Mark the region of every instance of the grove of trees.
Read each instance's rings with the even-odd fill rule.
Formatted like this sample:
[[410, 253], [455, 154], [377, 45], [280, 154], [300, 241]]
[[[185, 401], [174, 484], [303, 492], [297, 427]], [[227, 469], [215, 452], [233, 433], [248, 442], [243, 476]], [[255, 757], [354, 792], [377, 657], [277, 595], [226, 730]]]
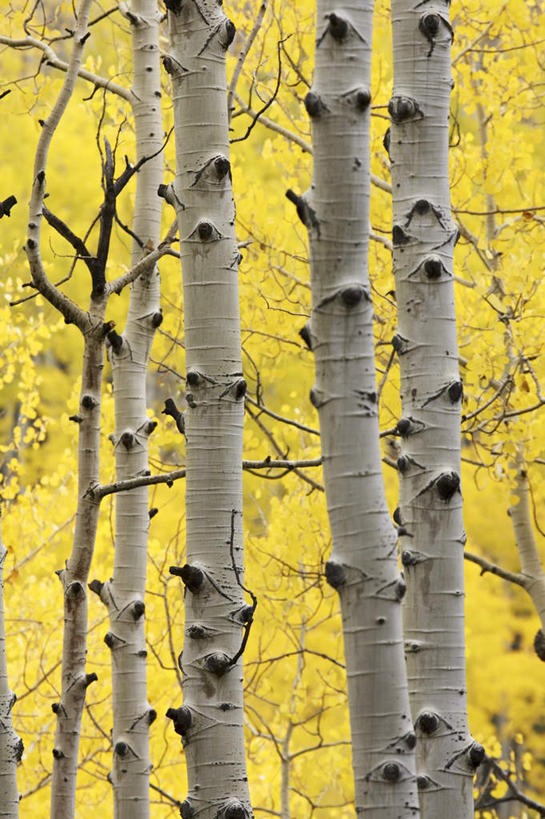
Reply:
[[135, 819], [175, 816], [220, 819], [335, 817], [485, 819], [545, 816], [544, 668], [545, 648], [543, 357], [544, 296], [543, 51], [545, 28], [543, 0], [509, 0], [492, 7], [481, 0], [316, 1], [130, 0], [126, 2], [23, 0], [8, 4], [0, 31], [2, 167], [0, 198], [0, 815]]

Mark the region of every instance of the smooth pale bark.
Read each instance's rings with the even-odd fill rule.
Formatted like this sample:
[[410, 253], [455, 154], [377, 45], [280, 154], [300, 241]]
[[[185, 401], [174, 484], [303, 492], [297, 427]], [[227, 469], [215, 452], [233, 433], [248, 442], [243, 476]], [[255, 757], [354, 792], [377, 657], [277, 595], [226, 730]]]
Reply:
[[96, 679], [96, 674], [86, 674], [87, 597], [86, 584], [93, 551], [98, 517], [98, 504], [85, 493], [91, 484], [98, 482], [100, 405], [103, 359], [103, 322], [107, 295], [104, 291], [92, 298], [88, 312], [81, 310], [50, 282], [44, 272], [40, 251], [41, 228], [46, 187], [46, 164], [51, 141], [72, 94], [80, 67], [86, 37], [91, 1], [83, 0], [79, 5], [72, 51], [62, 88], [49, 116], [43, 124], [35, 156], [33, 184], [29, 209], [28, 236], [25, 248], [34, 284], [37, 290], [64, 315], [66, 321], [77, 325], [84, 337], [84, 356], [79, 410], [76, 417], [79, 429], [78, 454], [78, 500], [72, 552], [64, 570], [59, 572], [64, 592], [64, 625], [60, 701], [52, 706], [57, 718], [51, 785], [51, 819], [72, 819], [75, 812], [75, 799], [81, 719], [88, 685]]
[[389, 137], [394, 213], [393, 248], [396, 296], [398, 307], [398, 331], [392, 342], [399, 358], [403, 416], [396, 427], [403, 446], [398, 462], [400, 481], [400, 508], [397, 516], [402, 527], [402, 559], [408, 586], [405, 607], [405, 631], [411, 705], [417, 734], [417, 761], [421, 814], [426, 819], [468, 819], [473, 816], [472, 776], [484, 752], [469, 734], [466, 707], [463, 552], [465, 538], [460, 487], [460, 412], [463, 389], [459, 373], [453, 281], [453, 250], [458, 234], [451, 218], [448, 167], [448, 126], [451, 79], [450, 56], [452, 33], [448, 19], [448, 2], [415, 3], [411, 0], [392, 0], [394, 67], [394, 92], [388, 108], [392, 119]]
[[238, 290], [238, 260], [230, 169], [225, 67], [225, 54], [236, 32], [217, 0], [174, 1], [168, 2], [171, 51], [163, 60], [172, 80], [177, 160], [177, 172], [174, 188], [180, 234], [183, 275], [187, 405], [186, 489], [187, 565], [178, 571], [185, 583], [185, 640], [180, 662], [183, 673], [183, 706], [168, 712], [183, 740], [187, 762], [189, 788], [181, 815], [210, 819], [242, 819], [251, 815], [244, 751], [242, 687], [242, 664], [239, 655], [245, 624], [252, 611], [244, 602], [242, 583], [243, 559], [242, 508], [242, 435], [246, 384], [242, 376]]
[[3, 544], [0, 530], [0, 817], [7, 819], [16, 819], [19, 815], [19, 794], [17, 784], [17, 767], [23, 752], [23, 743], [14, 730], [12, 716], [12, 710], [17, 698], [9, 686], [7, 670], [5, 630], [3, 569], [7, 551]]
[[513, 498], [513, 505], [509, 508], [509, 512], [515, 536], [515, 540], [521, 563], [520, 582], [531, 597], [541, 622], [541, 628], [536, 635], [535, 644], [536, 652], [541, 660], [545, 660], [545, 576], [535, 539], [530, 509], [530, 489], [526, 468], [520, 457], [519, 461], [515, 487], [512, 492]]
[[[147, 486], [116, 494], [114, 570], [112, 579], [104, 584], [93, 583], [93, 587], [107, 606], [110, 617], [110, 629], [105, 639], [112, 656], [113, 730], [113, 768], [111, 776], [114, 798], [115, 819], [148, 819], [150, 814], [149, 795], [149, 776], [152, 768], [149, 749], [149, 727], [157, 715], [147, 701], [145, 619], [145, 593], [149, 519]], [[115, 412], [115, 441], [116, 481], [131, 479], [148, 470], [148, 438], [156, 423], [147, 418], [146, 381], [149, 356], [155, 328], [161, 323], [159, 277], [158, 269], [155, 265], [152, 270], [136, 279], [132, 284], [125, 330], [110, 348], [112, 368]], [[155, 156], [143, 164], [137, 173], [135, 203], [132, 230], [139, 240], [133, 242], [131, 263], [134, 268], [150, 247], [159, 245], [162, 200], [156, 191], [162, 182], [163, 166], [161, 148], [163, 137], [160, 97], [159, 16], [156, 0], [134, 0], [126, 14], [131, 26], [133, 53], [133, 81], [131, 96], [138, 159]]]
[[403, 647], [401, 602], [406, 588], [398, 567], [395, 532], [387, 506], [381, 466], [373, 330], [373, 315], [368, 270], [370, 175], [369, 163], [370, 75], [373, 3], [369, 0], [338, 7], [330, 0], [320, 0], [317, 11], [315, 82], [304, 103], [311, 118], [314, 167], [311, 188], [301, 199], [288, 192], [309, 232], [312, 294], [312, 320], [304, 333], [314, 354], [316, 379], [310, 397], [319, 414], [325, 487], [333, 545], [325, 576], [340, 596], [347, 672], [356, 813], [391, 819], [419, 816], [414, 757], [415, 737], [411, 719]]

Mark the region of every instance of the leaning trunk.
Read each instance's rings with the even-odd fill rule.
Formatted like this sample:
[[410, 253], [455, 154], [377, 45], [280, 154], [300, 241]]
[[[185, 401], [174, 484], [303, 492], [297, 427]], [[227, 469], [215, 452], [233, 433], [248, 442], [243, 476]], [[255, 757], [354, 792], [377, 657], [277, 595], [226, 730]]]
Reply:
[[227, 19], [218, 0], [184, 3], [170, 1], [168, 5], [172, 52], [163, 60], [172, 80], [177, 158], [177, 171], [173, 198], [177, 206], [182, 258], [185, 328], [187, 407], [185, 424], [187, 437], [186, 476], [187, 566], [174, 570], [186, 583], [186, 638], [179, 665], [183, 668], [183, 707], [168, 710], [177, 731], [182, 735], [187, 761], [189, 790], [181, 814], [206, 819], [251, 816], [244, 755], [241, 653], [243, 634], [253, 609], [245, 604], [242, 587], [243, 557], [242, 516], [242, 433], [246, 384], [242, 376], [237, 275], [239, 256], [236, 242], [229, 156], [229, 136], [226, 97], [225, 54], [234, 36], [234, 25]]
[[288, 192], [309, 232], [311, 257], [312, 312], [310, 325], [302, 333], [314, 353], [316, 380], [310, 397], [319, 414], [325, 487], [333, 545], [331, 558], [326, 565], [326, 577], [340, 596], [347, 672], [356, 812], [393, 819], [419, 816], [414, 757], [415, 737], [411, 722], [403, 648], [401, 602], [406, 587], [398, 569], [395, 531], [389, 515], [382, 476], [374, 354], [373, 315], [368, 268], [370, 176], [369, 158], [370, 74], [373, 3], [360, 2], [341, 12], [331, 0], [318, 2], [315, 78], [304, 103], [312, 122], [314, 170], [311, 188], [303, 198]]
[[394, 91], [389, 106], [391, 125], [388, 144], [391, 158], [394, 217], [393, 237], [398, 326], [393, 345], [399, 357], [403, 416], [396, 427], [403, 444], [399, 459], [400, 493], [399, 521], [402, 528], [402, 558], [408, 589], [405, 611], [405, 631], [411, 704], [417, 735], [417, 762], [421, 812], [425, 819], [468, 819], [473, 816], [472, 775], [484, 752], [469, 735], [466, 709], [463, 550], [465, 540], [460, 487], [460, 412], [463, 389], [459, 373], [453, 281], [453, 250], [458, 233], [451, 219], [448, 166], [448, 125], [451, 82], [450, 55], [452, 32], [448, 18], [448, 3], [442, 2], [429, 11], [427, 5], [406, 0], [393, 0]]

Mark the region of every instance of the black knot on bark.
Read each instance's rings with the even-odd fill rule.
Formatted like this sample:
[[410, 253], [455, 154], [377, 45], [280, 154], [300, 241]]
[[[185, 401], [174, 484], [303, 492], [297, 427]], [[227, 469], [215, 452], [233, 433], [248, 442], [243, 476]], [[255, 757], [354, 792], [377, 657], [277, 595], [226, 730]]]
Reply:
[[22, 739], [18, 737], [15, 747], [14, 751], [15, 755], [15, 761], [20, 763], [24, 750], [24, 744]]
[[430, 280], [438, 280], [441, 276], [443, 272], [444, 267], [440, 259], [436, 257], [429, 257], [424, 263], [423, 268], [425, 276]]
[[395, 352], [401, 355], [406, 351], [406, 346], [407, 340], [400, 335], [396, 333], [392, 339], [392, 346]]
[[347, 20], [332, 12], [328, 17], [328, 30], [332, 37], [338, 42], [342, 42], [346, 37], [348, 33], [349, 27]]
[[82, 396], [81, 402], [81, 406], [86, 409], [91, 410], [98, 405], [98, 401], [91, 395], [85, 394], [87, 395]]
[[216, 815], [216, 819], [248, 819], [249, 815], [246, 809], [238, 799], [234, 798], [230, 798], [219, 810]]
[[62, 750], [57, 748], [53, 748], [52, 754], [55, 759], [59, 760], [65, 758], [65, 755]]
[[436, 482], [436, 487], [440, 498], [445, 501], [449, 501], [452, 497], [460, 488], [460, 478], [458, 474], [452, 471], [450, 472], [446, 472], [439, 476]]
[[418, 717], [415, 724], [420, 729], [422, 733], [429, 736], [437, 730], [439, 726], [439, 719], [437, 715], [432, 712], [422, 712]]
[[111, 649], [114, 647], [116, 639], [112, 632], [107, 632], [104, 638], [104, 643]]
[[409, 468], [410, 462], [408, 457], [402, 454], [397, 460], [397, 469], [401, 474], [405, 474]]
[[430, 786], [431, 782], [430, 778], [425, 775], [418, 775], [417, 778], [417, 786], [418, 790], [426, 790]]
[[183, 567], [171, 566], [169, 569], [170, 574], [180, 577], [188, 591], [194, 594], [199, 592], [204, 582], [204, 574], [202, 570], [195, 566], [186, 563]]
[[418, 561], [416, 555], [412, 551], [408, 550], [403, 550], [401, 554], [401, 562], [404, 567], [408, 567], [416, 565]]
[[368, 109], [371, 101], [371, 95], [368, 89], [362, 89], [356, 92], [355, 99], [355, 105], [358, 110], [362, 112]]
[[154, 708], [149, 708], [147, 715], [148, 726], [154, 723], [157, 717], [157, 712]]
[[200, 221], [197, 227], [197, 231], [199, 238], [203, 241], [208, 241], [212, 238], [214, 231], [214, 227], [210, 222], [206, 221]]
[[186, 382], [190, 387], [195, 388], [202, 384], [203, 379], [199, 372], [196, 370], [189, 369], [186, 374]]
[[452, 382], [449, 386], [447, 392], [450, 401], [454, 404], [461, 400], [463, 396], [463, 384], [461, 380], [457, 380]]
[[340, 290], [340, 296], [342, 301], [346, 307], [351, 308], [356, 306], [359, 304], [363, 297], [367, 295], [365, 289], [360, 285], [354, 285]]
[[319, 409], [323, 402], [320, 397], [320, 393], [317, 389], [313, 387], [310, 391], [309, 396], [310, 403], [317, 409]]
[[129, 746], [124, 741], [120, 741], [115, 744], [114, 748], [114, 752], [120, 757], [122, 758], [128, 755], [129, 750]]
[[192, 714], [189, 708], [184, 705], [176, 709], [174, 708], [169, 708], [166, 713], [166, 717], [174, 722], [173, 723], [175, 732], [181, 736], [185, 735], [192, 725]]
[[122, 337], [113, 329], [107, 333], [107, 337], [112, 349], [115, 354], [119, 354], [123, 345], [123, 341]]
[[189, 799], [185, 799], [182, 803], [180, 807], [180, 816], [184, 819], [192, 819], [195, 815], [195, 811], [193, 808]]
[[401, 511], [399, 506], [394, 510], [393, 515], [393, 519], [396, 524], [400, 526], [402, 525]]
[[59, 702], [56, 702], [51, 705], [52, 712], [55, 714], [57, 714], [61, 711], [61, 707]]
[[144, 431], [148, 436], [152, 434], [152, 433], [156, 428], [158, 423], [154, 420], [149, 420], [151, 421], [146, 422], [144, 426]]
[[545, 635], [542, 629], [539, 629], [535, 636], [533, 645], [537, 656], [540, 660], [545, 662]]
[[183, 3], [183, 0], [165, 0], [165, 5], [168, 11], [169, 11], [176, 15], [179, 15], [181, 11]]
[[209, 635], [206, 628], [199, 624], [193, 624], [187, 628], [186, 632], [187, 636], [191, 639], [206, 639]]
[[135, 622], [139, 620], [143, 615], [145, 611], [145, 603], [140, 600], [136, 600], [131, 606], [131, 614]]
[[162, 324], [163, 320], [163, 314], [161, 309], [160, 308], [157, 312], [153, 313], [151, 319], [151, 323], [153, 328], [157, 328]]
[[66, 597], [69, 602], [76, 602], [80, 600], [84, 597], [84, 588], [81, 582], [77, 581], [73, 581], [67, 586], [66, 591]]
[[325, 572], [326, 580], [331, 587], [337, 590], [346, 583], [346, 574], [343, 566], [335, 561], [331, 560], [325, 564]]
[[403, 437], [407, 437], [410, 433], [412, 429], [412, 425], [411, 421], [407, 418], [402, 418], [397, 422], [396, 430], [399, 435]]
[[310, 331], [310, 325], [308, 321], [299, 331], [299, 335], [309, 350], [312, 351], [312, 343]]
[[401, 601], [404, 597], [406, 592], [406, 583], [403, 577], [400, 578], [395, 585], [395, 597], [397, 601]]
[[252, 620], [254, 612], [254, 607], [249, 605], [245, 605], [238, 611], [238, 619], [242, 624], [246, 624]]
[[401, 770], [398, 764], [394, 762], [389, 762], [384, 765], [382, 769], [382, 774], [384, 781], [395, 782], [399, 780], [401, 775]]
[[224, 35], [221, 41], [222, 46], [226, 51], [232, 43], [235, 37], [236, 31], [236, 27], [234, 23], [229, 19], [227, 19], [224, 24]]
[[127, 431], [123, 432], [120, 438], [120, 442], [125, 449], [130, 450], [134, 445], [135, 441], [135, 437], [133, 432], [127, 430]]
[[468, 758], [469, 764], [472, 770], [476, 770], [483, 761], [485, 757], [485, 751], [482, 745], [474, 740], [468, 751]]
[[398, 124], [411, 119], [415, 117], [420, 111], [418, 104], [414, 98], [403, 96], [394, 96], [390, 101], [388, 105], [388, 111], [393, 122]]
[[89, 584], [89, 589], [99, 596], [101, 595], [102, 590], [105, 584], [97, 579], [93, 579]]
[[424, 13], [419, 20], [419, 30], [425, 35], [428, 40], [437, 36], [440, 29], [441, 20], [440, 16], [434, 13]]
[[323, 104], [320, 96], [315, 91], [309, 91], [305, 97], [304, 102], [305, 108], [310, 118], [316, 118], [322, 115], [327, 110], [325, 105]]
[[243, 379], [239, 379], [235, 384], [233, 390], [233, 394], [236, 401], [240, 401], [245, 396], [247, 389], [247, 382]]
[[214, 168], [218, 179], [221, 180], [228, 174], [230, 173], [230, 162], [228, 158], [220, 154], [214, 161]]
[[392, 231], [392, 241], [395, 246], [405, 245], [409, 243], [411, 238], [410, 235], [405, 232], [402, 227], [398, 225], [394, 225]]
[[223, 652], [218, 651], [207, 655], [204, 660], [204, 666], [207, 671], [217, 676], [223, 675], [231, 666], [231, 659]]
[[411, 750], [415, 748], [417, 742], [417, 738], [415, 733], [411, 731], [404, 736], [405, 743], [410, 750], [411, 748]]

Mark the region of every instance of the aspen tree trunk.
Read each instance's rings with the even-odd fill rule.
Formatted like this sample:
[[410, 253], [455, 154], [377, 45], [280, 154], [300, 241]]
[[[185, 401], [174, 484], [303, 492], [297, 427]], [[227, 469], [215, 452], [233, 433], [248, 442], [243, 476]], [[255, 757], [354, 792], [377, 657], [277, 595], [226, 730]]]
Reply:
[[12, 708], [17, 698], [9, 686], [7, 670], [5, 629], [3, 569], [7, 551], [3, 544], [0, 530], [0, 816], [9, 819], [18, 819], [19, 795], [17, 784], [17, 765], [21, 758], [23, 751], [23, 745], [22, 741], [15, 732], [12, 719]]
[[[107, 606], [110, 617], [110, 628], [105, 640], [111, 651], [112, 662], [113, 718], [113, 770], [114, 814], [117, 819], [147, 819], [149, 815], [149, 777], [152, 766], [149, 751], [149, 727], [157, 715], [148, 703], [146, 682], [145, 593], [149, 519], [147, 486], [116, 494], [114, 571], [112, 579], [103, 585], [94, 581], [92, 586]], [[110, 351], [114, 387], [116, 480], [125, 480], [148, 470], [148, 438], [156, 424], [147, 418], [146, 381], [149, 356], [155, 328], [161, 323], [159, 274], [155, 266], [148, 274], [141, 276], [132, 284], [126, 326], [122, 336], [113, 336]], [[163, 138], [160, 97], [159, 18], [156, 0], [134, 0], [126, 14], [131, 25], [133, 52], [133, 82], [131, 93], [138, 159], [155, 156], [141, 166], [136, 176], [136, 195], [132, 230], [138, 239], [133, 242], [131, 267], [140, 261], [150, 247], [159, 244], [162, 201], [157, 192], [162, 181], [163, 161], [160, 151]]]
[[238, 250], [236, 241], [230, 167], [225, 67], [225, 55], [236, 30], [223, 11], [221, 0], [169, 1], [171, 52], [163, 61], [172, 78], [177, 161], [174, 195], [178, 214], [182, 259], [185, 327], [187, 410], [186, 484], [187, 566], [175, 570], [186, 584], [186, 637], [180, 663], [183, 673], [183, 706], [168, 712], [183, 740], [187, 761], [189, 793], [182, 807], [182, 816], [203, 819], [243, 819], [251, 815], [244, 751], [241, 653], [244, 627], [254, 610], [245, 603], [241, 585], [243, 568], [242, 499], [242, 435], [246, 384], [242, 376], [238, 288]]
[[99, 430], [104, 341], [104, 312], [107, 300], [104, 290], [94, 288], [88, 312], [84, 313], [48, 281], [41, 262], [40, 239], [45, 197], [47, 157], [52, 138], [71, 97], [81, 63], [83, 49], [87, 36], [87, 27], [91, 1], [83, 0], [79, 6], [71, 56], [62, 88], [48, 118], [43, 124], [35, 157], [33, 182], [29, 211], [28, 236], [25, 247], [34, 285], [64, 316], [66, 321], [77, 325], [84, 337], [84, 352], [79, 412], [73, 418], [78, 424], [78, 500], [72, 552], [65, 568], [58, 573], [64, 589], [64, 632], [63, 637], [61, 699], [52, 706], [57, 719], [51, 786], [51, 819], [72, 819], [75, 811], [75, 794], [81, 719], [88, 685], [96, 679], [96, 674], [86, 674], [87, 598], [86, 584], [94, 546], [98, 516], [98, 504], [86, 494], [92, 484], [99, 481]]
[[402, 528], [402, 558], [408, 589], [405, 611], [405, 632], [411, 704], [417, 735], [417, 761], [421, 814], [426, 819], [468, 819], [473, 816], [472, 776], [485, 751], [469, 735], [466, 708], [463, 549], [465, 541], [460, 484], [460, 415], [462, 388], [459, 372], [453, 282], [453, 250], [458, 233], [451, 219], [448, 166], [448, 124], [451, 83], [450, 52], [452, 33], [448, 17], [449, 2], [416, 3], [412, 0], [393, 0], [394, 91], [389, 106], [390, 117], [389, 150], [391, 159], [394, 215], [393, 237], [398, 326], [393, 345], [399, 356], [403, 416], [396, 428], [402, 440], [402, 453], [397, 461], [400, 478], [400, 505], [396, 516]]
[[395, 532], [387, 507], [382, 474], [374, 355], [373, 316], [368, 270], [370, 175], [369, 148], [371, 47], [373, 0], [365, 0], [340, 8], [331, 0], [319, 0], [317, 8], [316, 57], [314, 83], [304, 102], [311, 120], [314, 166], [311, 188], [303, 198], [287, 191], [309, 232], [311, 265], [312, 311], [310, 325], [301, 332], [314, 353], [316, 380], [310, 397], [319, 414], [326, 496], [333, 543], [332, 555], [326, 566], [326, 579], [339, 593], [343, 624], [352, 742], [356, 813], [391, 819], [419, 816], [414, 757], [415, 737], [411, 721], [403, 647], [401, 603], [406, 588], [398, 567]]

